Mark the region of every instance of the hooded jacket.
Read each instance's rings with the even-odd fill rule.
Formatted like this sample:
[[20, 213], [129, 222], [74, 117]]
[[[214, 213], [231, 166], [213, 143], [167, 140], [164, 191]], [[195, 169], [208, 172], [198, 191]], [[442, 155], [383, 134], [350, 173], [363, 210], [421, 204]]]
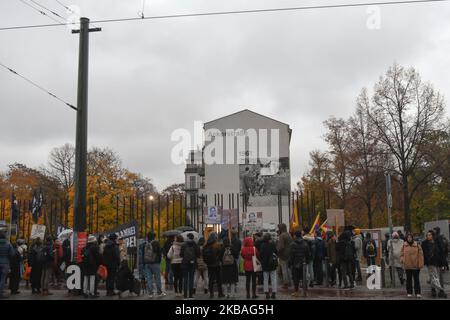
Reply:
[[256, 253], [256, 257], [258, 257], [261, 255], [254, 245], [253, 239], [250, 237], [248, 237], [244, 239], [244, 246], [241, 251], [241, 255], [244, 260], [244, 271], [248, 272], [252, 272], [254, 271], [253, 264], [253, 257]]
[[180, 256], [182, 244], [184, 243], [174, 241], [167, 255], [171, 262], [171, 264], [180, 264], [182, 261], [182, 257]]
[[295, 268], [300, 268], [303, 264], [304, 263], [308, 263], [310, 259], [310, 251], [309, 246], [307, 242], [301, 238], [296, 237], [290, 245], [290, 253], [289, 266]]
[[405, 270], [419, 270], [423, 268], [424, 264], [424, 257], [422, 248], [415, 241], [411, 244], [405, 241], [401, 251], [401, 261], [402, 265]]
[[287, 232], [287, 228], [286, 224], [281, 224], [279, 226], [278, 225], [280, 233], [279, 238], [276, 246], [278, 253], [278, 257], [282, 260], [287, 261], [290, 257], [290, 246], [293, 241], [291, 235]]
[[273, 241], [272, 241], [268, 238], [264, 237], [263, 239], [263, 243], [261, 244], [261, 248], [260, 252], [262, 269], [264, 271], [273, 271], [277, 269], [273, 267], [272, 261], [273, 257], [277, 254], [277, 250], [275, 245]]
[[388, 241], [388, 245], [389, 255], [390, 259], [389, 264], [390, 265], [397, 268], [401, 268], [402, 266], [401, 259], [401, 254], [404, 243], [404, 241], [398, 238], [395, 238]]
[[180, 256], [182, 259], [182, 264], [184, 264], [188, 265], [192, 263], [183, 258], [186, 256], [184, 254], [187, 247], [191, 247], [194, 249], [195, 257], [194, 261], [194, 265], [197, 265], [197, 260], [200, 255], [200, 250], [198, 246], [195, 242], [194, 240], [188, 239], [182, 244], [180, 252]]
[[3, 265], [9, 265], [10, 258], [14, 255], [14, 251], [13, 248], [9, 242], [5, 239], [0, 239], [0, 264]]

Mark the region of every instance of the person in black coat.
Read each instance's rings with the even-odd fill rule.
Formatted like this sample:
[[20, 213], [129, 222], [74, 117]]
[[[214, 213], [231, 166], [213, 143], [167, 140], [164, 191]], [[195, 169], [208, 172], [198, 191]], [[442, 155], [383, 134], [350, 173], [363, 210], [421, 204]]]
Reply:
[[203, 248], [202, 253], [205, 264], [206, 263], [208, 270], [208, 282], [209, 288], [210, 298], [214, 298], [214, 284], [217, 284], [218, 293], [218, 297], [221, 298], [225, 297], [222, 290], [222, 279], [220, 258], [220, 254], [222, 246], [218, 241], [217, 233], [213, 232], [209, 235], [206, 245]]
[[338, 261], [344, 283], [344, 290], [354, 288], [354, 281], [352, 269], [352, 263], [354, 263], [355, 258], [356, 254], [356, 250], [351, 240], [351, 233], [348, 229], [339, 236], [336, 246], [337, 259]]
[[189, 293], [189, 298], [193, 297], [194, 278], [194, 274], [197, 263], [197, 260], [200, 256], [200, 250], [199, 246], [194, 242], [194, 234], [190, 233], [187, 235], [188, 239], [182, 244], [180, 252], [180, 256], [182, 259], [181, 267], [182, 271], [183, 287], [184, 298], [187, 299]]
[[134, 280], [134, 276], [130, 268], [129, 269], [128, 260], [124, 260], [120, 263], [120, 267], [117, 273], [117, 275], [116, 286], [119, 291], [119, 297], [121, 297], [122, 293], [126, 291], [132, 292], [133, 290]]
[[106, 282], [107, 296], [112, 296], [116, 293], [114, 292], [115, 286], [115, 282], [117, 271], [120, 265], [120, 254], [118, 245], [116, 242], [117, 238], [117, 234], [111, 234], [108, 238], [108, 240], [104, 248], [103, 257], [103, 262], [107, 269], [107, 278]]
[[41, 239], [37, 238], [34, 242], [31, 249], [29, 253], [29, 257], [28, 261], [31, 268], [30, 281], [32, 290], [32, 294], [41, 294], [41, 279], [42, 273], [43, 263], [40, 258], [43, 247]]
[[20, 254], [18, 250], [17, 243], [12, 244], [13, 250], [13, 254], [10, 258], [10, 274], [9, 278], [10, 278], [9, 288], [11, 291], [11, 295], [19, 294], [19, 285], [21, 278], [20, 272], [22, 259]]
[[436, 239], [435, 231], [429, 230], [426, 236], [426, 240], [422, 241], [422, 248], [424, 256], [424, 265], [427, 267], [429, 275], [432, 293], [433, 298], [437, 296], [437, 291], [439, 291], [439, 297], [446, 298], [447, 296], [443, 288], [443, 283], [441, 280], [441, 268], [442, 260], [441, 262], [443, 252], [441, 247]]
[[299, 230], [295, 232], [293, 241], [290, 245], [290, 254], [288, 262], [288, 266], [291, 268], [292, 276], [294, 284], [294, 293], [292, 294], [295, 298], [299, 296], [298, 292], [300, 279], [302, 279], [302, 281], [306, 281], [306, 279], [303, 279], [303, 267], [309, 262], [310, 258], [310, 251], [308, 243], [302, 239], [302, 232]]
[[[238, 281], [238, 269], [237, 262], [240, 252], [240, 248], [239, 251], [237, 246], [233, 246], [229, 238], [223, 238], [223, 247], [219, 253], [219, 257], [222, 263], [222, 283], [226, 285], [227, 289], [226, 298], [233, 298], [234, 296], [232, 293], [231, 286], [234, 285], [233, 293], [236, 294], [237, 289], [236, 285]], [[231, 264], [230, 254], [234, 261]]]
[[169, 251], [172, 246], [175, 239], [174, 236], [170, 236], [166, 241], [163, 247], [163, 255], [165, 258], [166, 263], [165, 264], [165, 269], [164, 278], [165, 276], [166, 289], [170, 289], [166, 286], [173, 286], [174, 282], [174, 279], [173, 272], [171, 269], [171, 262], [167, 255]]
[[[277, 285], [277, 273], [276, 271], [278, 263], [277, 262], [277, 251], [275, 243], [273, 242], [269, 233], [265, 233], [263, 237], [263, 241], [261, 245], [260, 253], [262, 270], [263, 270], [264, 286], [264, 291], [266, 295], [266, 299], [276, 299]], [[270, 278], [272, 290], [272, 294], [270, 297], [269, 290], [269, 278]]]
[[84, 277], [83, 285], [84, 289], [84, 298], [93, 298], [97, 297], [95, 294], [95, 289], [96, 277], [97, 271], [101, 261], [101, 259], [99, 251], [99, 247], [97, 243], [97, 239], [93, 236], [89, 236], [87, 245], [83, 250], [82, 270]]

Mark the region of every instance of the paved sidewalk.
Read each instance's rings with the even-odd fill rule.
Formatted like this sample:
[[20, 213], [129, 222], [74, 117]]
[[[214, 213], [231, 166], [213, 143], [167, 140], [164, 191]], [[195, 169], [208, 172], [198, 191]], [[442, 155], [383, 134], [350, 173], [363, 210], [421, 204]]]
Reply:
[[[301, 296], [297, 298], [291, 297], [292, 289], [286, 290], [279, 289], [277, 296], [277, 300], [333, 300], [337, 299], [342, 300], [398, 300], [417, 299], [407, 297], [405, 288], [399, 286], [395, 288], [387, 288], [380, 290], [370, 290], [360, 284], [356, 288], [351, 290], [341, 290], [337, 288], [315, 287], [308, 290], [305, 297], [301, 290]], [[11, 296], [9, 299], [14, 300], [84, 300], [84, 296], [77, 296], [69, 295], [67, 290], [60, 289], [49, 290], [54, 294], [50, 296], [31, 295], [31, 290], [22, 286], [20, 294]], [[96, 300], [149, 300], [146, 294], [138, 296], [134, 295], [128, 296], [127, 292], [122, 299], [117, 296], [107, 297], [103, 283], [99, 288], [100, 296]], [[430, 286], [427, 282], [428, 274], [424, 269], [421, 274], [422, 300], [432, 299]], [[245, 287], [245, 277], [240, 276], [236, 297], [227, 300], [246, 300]], [[151, 300], [183, 300], [183, 298], [176, 298], [172, 290], [167, 290], [167, 296], [160, 298], [154, 298]], [[450, 272], [445, 272], [444, 279], [446, 292], [450, 297]], [[195, 300], [211, 300], [208, 294], [204, 294], [202, 289], [195, 296]], [[262, 286], [258, 286], [259, 297], [257, 300], [251, 299], [251, 301], [266, 301], [262, 290]], [[216, 292], [214, 300], [218, 300]], [[389, 284], [389, 277], [386, 282]]]

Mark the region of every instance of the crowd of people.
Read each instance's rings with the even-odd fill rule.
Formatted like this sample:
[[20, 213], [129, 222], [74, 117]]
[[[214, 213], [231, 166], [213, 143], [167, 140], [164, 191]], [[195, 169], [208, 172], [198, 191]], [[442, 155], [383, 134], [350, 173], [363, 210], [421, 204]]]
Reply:
[[[162, 247], [152, 231], [148, 233], [145, 240], [137, 249], [137, 279], [130, 264], [129, 255], [123, 240], [114, 233], [106, 237], [89, 235], [79, 263], [82, 273], [82, 294], [87, 298], [95, 298], [99, 296], [98, 286], [101, 281], [105, 282], [107, 296], [122, 295], [126, 291], [139, 294], [143, 288], [150, 299], [167, 295], [165, 291], [172, 290], [177, 298], [192, 299], [199, 292], [223, 299], [236, 297], [240, 273], [245, 274], [246, 299], [258, 299], [258, 286], [262, 286], [265, 299], [276, 299], [278, 289], [288, 292], [293, 287], [292, 297], [299, 297], [301, 287], [325, 286], [342, 290], [350, 290], [363, 283], [362, 265], [373, 266], [381, 258], [386, 262], [393, 283], [398, 278], [401, 286], [406, 286], [407, 297], [421, 297], [420, 271], [426, 266], [432, 297], [447, 298], [444, 288], [443, 273], [448, 267], [448, 241], [437, 228], [428, 232], [425, 239], [419, 243], [411, 234], [398, 231], [385, 235], [381, 250], [377, 249], [377, 243], [370, 233], [363, 234], [360, 229], [350, 228], [338, 235], [331, 231], [324, 233], [317, 231], [312, 235], [308, 228], [289, 233], [285, 224], [279, 224], [277, 239], [273, 239], [270, 233], [263, 234], [259, 232], [244, 238], [242, 243], [236, 231], [209, 234], [207, 239], [201, 238], [196, 241], [193, 233], [169, 237]], [[38, 237], [29, 247], [22, 239], [10, 244], [4, 234], [0, 233], [0, 297], [6, 297], [5, 288], [7, 277], [11, 295], [19, 294], [19, 283], [24, 280], [26, 289], [30, 286], [32, 294], [51, 295], [50, 287], [62, 287], [65, 281], [65, 270], [72, 262], [71, 244], [68, 239], [62, 241], [48, 236], [43, 243]], [[163, 291], [162, 276], [165, 280], [165, 287]], [[382, 251], [382, 257], [378, 257], [378, 251]]]

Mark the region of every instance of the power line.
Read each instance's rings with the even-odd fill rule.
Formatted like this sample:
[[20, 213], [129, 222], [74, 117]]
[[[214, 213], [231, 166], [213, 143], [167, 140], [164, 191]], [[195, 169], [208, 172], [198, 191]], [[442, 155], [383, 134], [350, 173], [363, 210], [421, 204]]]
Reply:
[[[159, 19], [180, 18], [190, 17], [209, 16], [240, 14], [261, 13], [287, 11], [323, 9], [357, 7], [376, 5], [383, 6], [392, 5], [411, 4], [424, 3], [447, 2], [450, 0], [406, 0], [404, 1], [376, 2], [345, 4], [324, 5], [316, 6], [290, 7], [284, 8], [273, 8], [263, 9], [243, 10], [233, 11], [213, 12], [180, 14], [156, 16], [124, 18], [97, 20], [90, 21], [93, 23], [104, 23], [130, 21]], [[52, 27], [64, 25], [74, 25], [79, 24], [78, 22], [74, 23], [56, 24], [29, 25], [21, 26], [13, 26], [0, 28], [0, 31], [7, 30], [38, 28]]]
[[33, 3], [45, 10], [46, 10], [57, 17], [63, 20], [65, 20], [65, 18], [60, 15], [52, 10], [42, 5], [41, 4], [34, 0], [29, 0]]
[[64, 4], [58, 0], [55, 0], [58, 4], [65, 8], [66, 10], [71, 12], [74, 13], [74, 11], [69, 7]]
[[[46, 16], [52, 20], [58, 23], [59, 24], [53, 24], [50, 26], [59, 26], [64, 25], [64, 24], [52, 17], [45, 12], [40, 9], [39, 9], [35, 7], [29, 3], [23, 0], [18, 0], [27, 6], [31, 8], [36, 11], [42, 15]], [[1, 28], [0, 30], [2, 30]]]
[[13, 69], [8, 67], [0, 62], [0, 66], [1, 66], [12, 73], [20, 77], [29, 83], [48, 94], [54, 98], [58, 100], [71, 108], [77, 111], [77, 108], [73, 105], [65, 101], [34, 82], [31, 80], [20, 74], [16, 71]]

